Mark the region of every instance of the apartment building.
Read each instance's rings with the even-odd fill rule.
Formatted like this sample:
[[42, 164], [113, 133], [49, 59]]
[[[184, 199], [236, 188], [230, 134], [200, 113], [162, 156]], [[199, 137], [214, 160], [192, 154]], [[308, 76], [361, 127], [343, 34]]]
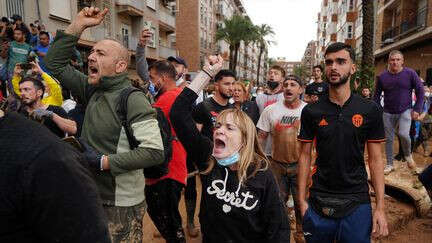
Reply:
[[304, 53], [301, 63], [304, 67], [306, 67], [308, 72], [311, 74], [312, 72], [313, 66], [317, 65], [318, 63], [316, 59], [317, 46], [318, 42], [314, 40], [309, 42]]
[[357, 53], [361, 53], [361, 42], [362, 31], [361, 0], [323, 0], [321, 4], [321, 10], [318, 15], [317, 42], [318, 40], [317, 51], [315, 57], [319, 62], [323, 62], [324, 57], [323, 57], [326, 47], [332, 43], [337, 42], [343, 42], [355, 48]]
[[285, 69], [286, 73], [286, 75], [290, 75], [294, 74], [294, 69], [301, 66], [302, 64], [302, 62], [300, 61], [287, 61], [285, 57], [277, 57], [275, 63], [273, 64], [280, 66]]
[[[226, 59], [225, 68], [229, 67], [229, 44], [222, 40], [216, 41], [215, 35], [217, 30], [224, 27], [223, 21], [230, 18], [235, 14], [246, 15], [246, 11], [242, 0], [181, 0], [178, 6], [178, 10], [176, 18], [176, 30], [177, 46], [180, 56], [186, 59], [189, 65], [189, 70], [192, 74], [198, 71], [202, 66], [206, 57], [211, 54], [219, 53]], [[239, 79], [256, 80], [256, 73], [258, 62], [259, 48], [255, 45], [251, 44], [247, 46], [242, 44], [239, 51], [239, 55], [236, 72]], [[262, 74], [266, 71], [264, 66], [267, 55], [267, 49], [262, 56], [260, 81], [264, 80]]]
[[432, 0], [378, 0], [377, 19], [375, 37], [375, 52], [374, 50], [376, 73], [378, 74], [387, 68], [387, 61], [389, 52], [393, 50], [400, 50], [404, 55], [404, 60], [405, 66], [412, 68], [418, 72], [420, 77], [424, 79], [428, 85], [432, 85]]
[[149, 62], [165, 58], [169, 56], [178, 54], [175, 48], [175, 12], [177, 4], [175, 0], [97, 0], [93, 1], [85, 0], [38, 0], [34, 1], [14, 0], [0, 0], [0, 16], [11, 16], [16, 13], [22, 15], [25, 22], [29, 23], [39, 20], [45, 25], [48, 31], [53, 32], [59, 29], [65, 29], [70, 23], [78, 11], [85, 7], [90, 5], [102, 8], [108, 8], [109, 12], [105, 17], [104, 23], [99, 26], [88, 29], [83, 33], [79, 42], [78, 50], [81, 52], [85, 64], [88, 55], [91, 48], [96, 42], [105, 38], [112, 38], [121, 42], [129, 51], [131, 55], [131, 77], [136, 77], [135, 66], [135, 52], [141, 30], [148, 25], [153, 33], [152, 39], [147, 47], [147, 57]]

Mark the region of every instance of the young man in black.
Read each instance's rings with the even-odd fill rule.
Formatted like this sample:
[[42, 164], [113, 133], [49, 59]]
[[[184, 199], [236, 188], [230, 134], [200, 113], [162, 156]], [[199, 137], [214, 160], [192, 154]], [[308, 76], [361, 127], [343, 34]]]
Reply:
[[[235, 74], [229, 70], [221, 70], [216, 74], [214, 79], [215, 91], [214, 96], [206, 99], [195, 107], [192, 113], [193, 118], [197, 124], [197, 126], [201, 133], [212, 140], [213, 138], [213, 130], [216, 119], [219, 113], [225, 109], [232, 108], [232, 106], [229, 101], [233, 94], [233, 87], [236, 80]], [[198, 231], [194, 224], [194, 216], [196, 205], [196, 199], [197, 195], [196, 188], [196, 182], [195, 175], [187, 179], [187, 185], [185, 191], [185, 200], [187, 216], [187, 230], [189, 235], [193, 237], [198, 236]], [[196, 171], [193, 161], [188, 157], [187, 163], [188, 173]]]
[[305, 95], [305, 102], [309, 103], [313, 103], [318, 101], [320, 97], [326, 94], [328, 94], [328, 83], [322, 80], [322, 73], [323, 69], [321, 65], [317, 65], [313, 67], [313, 71], [312, 73], [314, 78], [314, 82], [308, 85], [307, 84]]
[[[384, 236], [388, 234], [387, 223], [384, 208], [384, 177], [381, 144], [385, 139], [384, 128], [381, 109], [374, 103], [364, 99], [352, 93], [350, 89], [350, 80], [356, 69], [354, 50], [348, 45], [341, 43], [334, 43], [328, 47], [325, 53], [326, 74], [329, 84], [329, 96], [324, 96], [317, 102], [306, 106], [303, 110], [301, 117], [301, 130], [298, 139], [303, 142], [299, 161], [298, 180], [300, 209], [303, 217], [303, 229], [306, 241], [323, 243], [336, 241], [341, 242], [370, 242], [371, 230], [374, 237]], [[376, 207], [372, 217], [367, 176], [363, 154], [365, 144], [367, 144], [368, 160], [372, 183], [376, 194]], [[308, 201], [306, 201], [307, 182], [310, 171], [310, 166], [312, 142], [316, 137], [316, 147], [318, 156], [316, 160], [316, 172], [312, 176], [312, 184]]]
[[61, 138], [65, 137], [66, 133], [72, 135], [76, 133], [77, 129], [76, 122], [72, 120], [68, 119], [68, 116], [65, 110], [61, 106], [45, 105], [42, 102], [42, 98], [45, 91], [44, 85], [39, 79], [35, 78], [28, 77], [21, 80], [19, 84], [19, 89], [21, 93], [21, 101], [25, 106], [20, 110], [25, 114], [30, 115], [39, 120], [44, 119], [44, 125], [52, 132]]

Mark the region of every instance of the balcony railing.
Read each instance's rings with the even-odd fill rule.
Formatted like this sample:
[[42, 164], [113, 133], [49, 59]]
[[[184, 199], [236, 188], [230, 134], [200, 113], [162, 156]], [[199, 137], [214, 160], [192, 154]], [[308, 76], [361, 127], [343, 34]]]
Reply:
[[408, 18], [410, 19], [403, 20], [401, 24], [397, 26], [395, 26], [383, 33], [382, 37], [382, 41], [384, 45], [389, 44], [398, 39], [402, 38], [402, 37], [411, 33], [416, 30], [420, 29], [426, 25], [427, 17], [427, 9], [426, 7], [424, 8], [419, 10], [413, 15]]
[[176, 21], [174, 16], [173, 16], [172, 12], [165, 8], [164, 8], [158, 13], [160, 13], [159, 17], [160, 21], [168, 25], [173, 28], [175, 28]]
[[116, 4], [118, 5], [122, 5], [129, 6], [133, 7], [139, 10], [143, 10], [144, 8], [144, 1], [140, 0], [116, 0]]
[[160, 57], [165, 59], [169, 57], [170, 56], [176, 56], [177, 54], [175, 49], [169, 47], [161, 46], [160, 44], [159, 49], [159, 55]]

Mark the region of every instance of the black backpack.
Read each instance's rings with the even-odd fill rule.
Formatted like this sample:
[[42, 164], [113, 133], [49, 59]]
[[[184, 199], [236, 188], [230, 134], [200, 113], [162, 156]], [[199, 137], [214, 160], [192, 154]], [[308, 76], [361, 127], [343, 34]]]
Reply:
[[[157, 165], [144, 169], [144, 174], [146, 178], [151, 178], [156, 179], [162, 177], [168, 173], [168, 165], [172, 157], [172, 142], [174, 139], [171, 132], [171, 127], [169, 122], [162, 110], [158, 107], [153, 107], [157, 113], [157, 119], [163, 144], [164, 150], [164, 160], [162, 164]], [[130, 149], [132, 150], [138, 147], [139, 143], [134, 136], [131, 129], [130, 125], [127, 121], [127, 102], [130, 95], [134, 92], [144, 92], [140, 89], [132, 87], [129, 87], [122, 90], [120, 94], [119, 101], [117, 109], [117, 114], [125, 131], [127, 137], [129, 142]]]

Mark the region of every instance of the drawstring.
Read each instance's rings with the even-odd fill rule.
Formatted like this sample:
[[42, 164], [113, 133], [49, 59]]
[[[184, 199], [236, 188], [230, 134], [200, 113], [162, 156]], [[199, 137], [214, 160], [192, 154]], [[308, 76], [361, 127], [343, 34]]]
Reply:
[[[227, 191], [226, 190], [227, 181], [228, 177], [228, 170], [229, 169], [225, 168], [226, 176], [225, 174], [224, 187], [223, 192]], [[238, 196], [241, 186], [241, 181], [239, 181], [238, 186], [238, 187], [235, 193], [236, 193], [236, 196]]]

